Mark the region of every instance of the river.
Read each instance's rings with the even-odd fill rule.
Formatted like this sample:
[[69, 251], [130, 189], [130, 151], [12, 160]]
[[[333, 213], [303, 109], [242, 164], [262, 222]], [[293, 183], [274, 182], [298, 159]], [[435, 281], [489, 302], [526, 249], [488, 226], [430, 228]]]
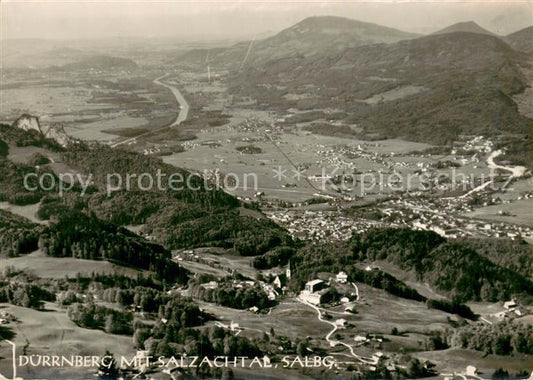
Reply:
[[156, 78], [152, 83], [163, 86], [171, 90], [178, 103], [178, 112], [175, 119], [170, 124], [160, 128], [155, 129], [132, 138], [130, 138], [114, 143], [109, 146], [116, 147], [120, 145], [132, 143], [141, 137], [152, 134], [159, 131], [179, 125], [187, 119], [189, 111], [189, 105], [184, 97], [180, 91], [176, 86], [172, 85], [162, 82], [163, 79], [169, 76], [169, 74], [165, 74], [160, 77]]

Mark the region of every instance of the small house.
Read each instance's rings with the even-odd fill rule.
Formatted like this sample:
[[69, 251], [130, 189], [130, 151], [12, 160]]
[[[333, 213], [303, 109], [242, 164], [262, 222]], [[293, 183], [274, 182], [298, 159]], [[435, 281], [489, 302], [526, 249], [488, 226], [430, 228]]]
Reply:
[[310, 293], [314, 293], [326, 287], [326, 285], [323, 281], [319, 279], [315, 279], [315, 280], [310, 281], [305, 284], [305, 291], [307, 291]]
[[505, 302], [504, 303], [503, 307], [507, 310], [511, 310], [517, 307], [518, 306], [515, 300], [513, 298], [513, 300]]
[[468, 376], [473, 376], [477, 377], [477, 372], [478, 372], [476, 367], [471, 365], [470, 365], [466, 367], [466, 372], [464, 373]]
[[344, 327], [348, 324], [347, 323], [346, 319], [342, 318], [335, 320], [335, 324], [339, 327]]
[[348, 276], [344, 271], [340, 271], [336, 276], [336, 281], [341, 284], [343, 284], [347, 283]]

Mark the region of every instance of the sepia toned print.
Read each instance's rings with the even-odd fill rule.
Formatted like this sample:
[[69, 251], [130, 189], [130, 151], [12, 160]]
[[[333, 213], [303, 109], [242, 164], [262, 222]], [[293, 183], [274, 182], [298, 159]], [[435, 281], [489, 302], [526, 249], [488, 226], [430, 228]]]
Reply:
[[0, 2], [0, 380], [175, 379], [533, 379], [533, 147], [533, 3], [526, 1], [219, 1], [10, 1]]

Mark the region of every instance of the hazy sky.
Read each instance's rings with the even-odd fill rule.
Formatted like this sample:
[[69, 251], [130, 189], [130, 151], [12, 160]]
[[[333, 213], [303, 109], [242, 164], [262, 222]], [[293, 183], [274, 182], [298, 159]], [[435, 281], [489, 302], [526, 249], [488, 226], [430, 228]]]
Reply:
[[186, 40], [240, 38], [247, 38], [270, 31], [279, 31], [309, 16], [318, 15], [337, 15], [380, 24], [414, 32], [430, 32], [456, 22], [472, 20], [496, 33], [506, 34], [533, 24], [533, 1], [416, 1], [297, 1], [154, 1], [45, 1], [0, 0], [2, 38], [38, 38], [67, 39], [138, 36], [153, 37], [178, 37]]

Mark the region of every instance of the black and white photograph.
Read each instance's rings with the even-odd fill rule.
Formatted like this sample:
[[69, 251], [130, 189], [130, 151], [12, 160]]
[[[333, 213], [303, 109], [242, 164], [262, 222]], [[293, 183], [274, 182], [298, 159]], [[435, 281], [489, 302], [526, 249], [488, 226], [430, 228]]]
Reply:
[[407, 380], [533, 380], [533, 0], [249, 0], [0, 0], [0, 380]]

